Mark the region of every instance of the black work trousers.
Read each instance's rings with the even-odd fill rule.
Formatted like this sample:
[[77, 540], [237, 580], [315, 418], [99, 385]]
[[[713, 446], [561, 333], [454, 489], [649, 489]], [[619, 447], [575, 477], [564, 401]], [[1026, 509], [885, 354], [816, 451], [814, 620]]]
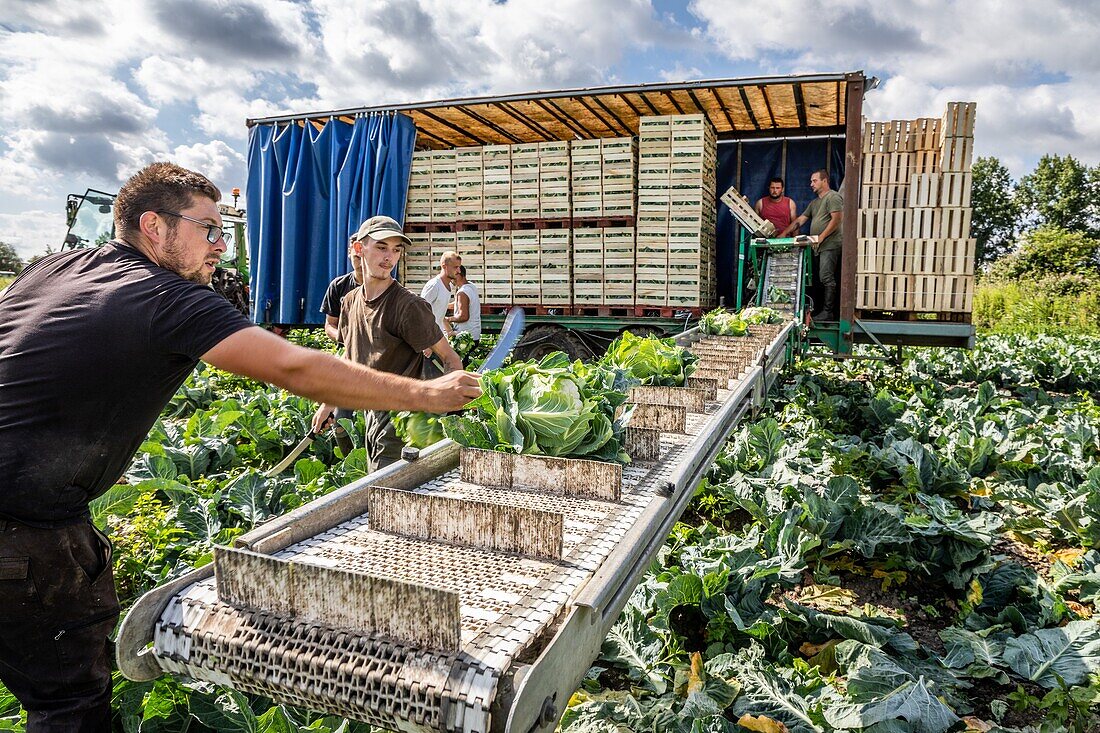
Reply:
[[80, 733], [110, 730], [111, 700], [110, 634], [118, 621], [119, 609], [112, 570], [110, 541], [88, 521], [55, 528], [39, 528], [0, 519], [0, 680], [28, 711], [28, 733], [52, 732]]

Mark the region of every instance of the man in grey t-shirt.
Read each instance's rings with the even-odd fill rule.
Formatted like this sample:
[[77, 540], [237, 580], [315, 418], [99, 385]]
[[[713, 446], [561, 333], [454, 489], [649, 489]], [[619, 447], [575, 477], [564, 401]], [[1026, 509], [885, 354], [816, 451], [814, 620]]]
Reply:
[[836, 320], [837, 277], [842, 245], [842, 220], [843, 198], [839, 193], [830, 189], [828, 173], [824, 168], [811, 173], [810, 186], [817, 196], [797, 219], [790, 224], [779, 236], [787, 237], [797, 232], [806, 222], [810, 221], [810, 234], [818, 236], [818, 242], [815, 246], [817, 270], [822, 289], [822, 306], [813, 316], [814, 320], [827, 321]]

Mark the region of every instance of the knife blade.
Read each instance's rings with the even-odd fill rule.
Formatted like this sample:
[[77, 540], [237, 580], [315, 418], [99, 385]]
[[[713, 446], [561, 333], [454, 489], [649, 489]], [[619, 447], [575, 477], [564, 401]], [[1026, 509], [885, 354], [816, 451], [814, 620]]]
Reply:
[[514, 307], [509, 310], [502, 328], [497, 344], [479, 368], [477, 373], [483, 373], [500, 367], [514, 349], [523, 333], [525, 326], [525, 314], [522, 308]]

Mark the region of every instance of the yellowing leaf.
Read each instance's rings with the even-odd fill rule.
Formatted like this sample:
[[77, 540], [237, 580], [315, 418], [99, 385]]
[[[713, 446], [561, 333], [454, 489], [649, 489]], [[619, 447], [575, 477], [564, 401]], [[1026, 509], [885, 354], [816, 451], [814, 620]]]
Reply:
[[902, 570], [885, 571], [887, 570], [875, 569], [872, 574], [874, 578], [882, 579], [881, 589], [885, 592], [893, 585], [899, 586], [904, 585], [907, 580], [907, 572]]
[[979, 606], [981, 604], [983, 597], [983, 589], [977, 579], [973, 579], [970, 584], [970, 589], [967, 595], [967, 601], [970, 606], [975, 607]]
[[850, 608], [856, 601], [856, 594], [848, 590], [834, 586], [826, 585], [810, 585], [804, 587], [799, 596], [799, 603], [823, 610], [834, 612], [843, 612]]
[[1066, 606], [1076, 613], [1079, 617], [1086, 619], [1092, 618], [1093, 614], [1092, 610], [1083, 604], [1070, 600], [1065, 601]]
[[706, 677], [702, 657], [700, 652], [693, 652], [690, 659], [691, 663], [687, 687], [688, 696], [694, 692], [699, 692], [704, 689]]
[[966, 716], [961, 719], [967, 724], [966, 733], [986, 733], [992, 730], [992, 725], [974, 716]]
[[782, 723], [766, 716], [752, 716], [744, 713], [738, 721], [738, 725], [749, 730], [759, 733], [789, 733], [789, 729]]
[[800, 648], [800, 652], [806, 654], [808, 650], [812, 649], [813, 653], [808, 660], [810, 664], [818, 667], [822, 673], [827, 675], [837, 671], [837, 667], [835, 653], [835, 647], [840, 643], [840, 639], [834, 639], [819, 645], [804, 643]]
[[1075, 548], [1068, 548], [1053, 552], [1051, 555], [1055, 560], [1060, 560], [1070, 567], [1075, 567], [1080, 559], [1085, 553], [1085, 549]]

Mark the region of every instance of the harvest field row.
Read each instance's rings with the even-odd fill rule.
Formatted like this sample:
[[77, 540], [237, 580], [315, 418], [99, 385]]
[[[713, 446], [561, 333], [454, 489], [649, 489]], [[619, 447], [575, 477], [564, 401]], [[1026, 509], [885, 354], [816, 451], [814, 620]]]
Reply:
[[[736, 431], [613, 631], [561, 725], [566, 731], [684, 730], [897, 731], [998, 730], [1090, 730], [1100, 702], [1100, 629], [1094, 619], [1100, 583], [1100, 338], [986, 337], [974, 351], [913, 350], [901, 368], [878, 362], [803, 361], [791, 371], [766, 411]], [[308, 430], [312, 403], [202, 367], [168, 405], [123, 482], [94, 505], [96, 522], [108, 529], [116, 546], [116, 580], [125, 607], [148, 589], [211, 559], [212, 546], [367, 473], [361, 447], [341, 461], [323, 438], [287, 474], [269, 480], [262, 473]], [[138, 684], [116, 678], [116, 728], [128, 731], [352, 731], [368, 727], [293, 709], [209, 685], [168, 679]], [[18, 704], [0, 690], [0, 730], [20, 729]]]

